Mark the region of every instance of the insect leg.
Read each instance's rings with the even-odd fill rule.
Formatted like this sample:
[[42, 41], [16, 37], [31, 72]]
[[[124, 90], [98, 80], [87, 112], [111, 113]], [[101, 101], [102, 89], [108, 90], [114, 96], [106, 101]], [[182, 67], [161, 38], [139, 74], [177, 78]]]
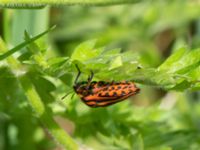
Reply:
[[74, 82], [74, 84], [77, 84], [79, 78], [81, 74], [81, 72], [77, 64], [75, 64], [76, 67], [78, 71], [78, 73]]
[[69, 94], [73, 92], [72, 90], [70, 91], [65, 95], [61, 98], [61, 100], [65, 99]]
[[113, 85], [115, 82], [113, 79], [110, 84], [111, 85]]
[[91, 74], [88, 78], [88, 83], [86, 89], [89, 89], [91, 82], [94, 76], [94, 74], [92, 70], [91, 69]]
[[94, 74], [92, 70], [91, 69], [91, 74], [88, 78], [88, 82], [91, 82], [93, 78]]
[[71, 99], [73, 99], [75, 94], [74, 92], [71, 97]]

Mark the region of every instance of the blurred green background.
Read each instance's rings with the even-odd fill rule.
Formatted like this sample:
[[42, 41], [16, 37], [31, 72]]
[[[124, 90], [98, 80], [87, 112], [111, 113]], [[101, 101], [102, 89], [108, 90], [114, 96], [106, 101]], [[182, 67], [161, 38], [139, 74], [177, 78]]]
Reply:
[[[194, 49], [199, 48], [200, 40], [200, 8], [198, 2], [194, 1], [180, 0], [169, 1], [156, 0], [154, 1], [144, 1], [133, 4], [104, 6], [71, 6], [47, 7], [40, 9], [0, 9], [0, 36], [8, 48], [14, 47], [18, 44], [24, 41], [24, 29], [32, 36], [37, 35], [52, 26], [56, 25], [55, 29], [51, 31], [45, 36], [37, 41], [39, 49], [36, 44], [28, 45], [30, 49], [39, 51], [41, 57], [31, 57], [32, 54], [25, 52], [28, 48], [24, 48], [13, 55], [15, 59], [19, 60], [24, 65], [17, 69], [1, 60], [0, 67], [0, 149], [11, 150], [22, 150], [31, 149], [36, 150], [67, 149], [51, 131], [54, 129], [44, 118], [38, 116], [34, 109], [30, 106], [26, 94], [20, 84], [18, 78], [26, 68], [31, 68], [28, 74], [49, 115], [54, 119], [59, 126], [67, 132], [82, 150], [88, 150], [92, 149], [97, 150], [200, 150], [200, 93], [197, 91], [185, 90], [180, 91], [172, 90], [167, 90], [154, 86], [149, 86], [141, 84], [137, 84], [141, 89], [141, 93], [127, 100], [109, 107], [93, 109], [87, 107], [76, 95], [74, 98], [68, 97], [62, 101], [61, 98], [72, 87], [76, 72], [64, 71], [60, 67], [59, 74], [50, 75], [37, 66], [44, 66], [49, 64], [42, 63], [34, 64], [30, 67], [26, 67], [30, 60], [43, 60], [44, 50], [46, 58], [59, 57], [71, 57], [74, 51], [79, 44], [85, 41], [97, 39], [96, 47], [106, 47], [105, 50], [120, 48], [122, 52], [130, 52], [137, 53], [140, 57], [140, 64], [144, 67], [157, 67], [161, 64], [172, 54], [178, 49], [185, 46], [189, 49]], [[100, 80], [106, 71], [102, 69], [103, 70], [96, 80]], [[112, 76], [105, 76], [106, 80], [111, 80]], [[120, 76], [120, 80], [126, 80], [126, 76]], [[83, 75], [82, 80], [86, 80], [88, 75]], [[135, 58], [126, 58], [134, 61]], [[0, 49], [4, 45], [0, 43]]]

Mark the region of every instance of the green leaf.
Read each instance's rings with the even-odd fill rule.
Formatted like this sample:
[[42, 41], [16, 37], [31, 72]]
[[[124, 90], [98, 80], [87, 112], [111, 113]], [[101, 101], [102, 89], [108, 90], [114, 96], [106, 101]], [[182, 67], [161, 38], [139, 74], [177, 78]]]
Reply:
[[117, 49], [107, 50], [102, 54], [105, 56], [112, 56], [120, 53], [121, 49], [122, 48], [115, 48]]
[[91, 40], [80, 44], [75, 50], [71, 57], [72, 60], [78, 60], [83, 62], [90, 59], [94, 58], [98, 56], [103, 52], [104, 48], [100, 48], [94, 49], [94, 48], [96, 41], [97, 40]]
[[135, 64], [137, 62], [138, 63], [140, 58], [139, 54], [137, 52], [127, 51], [128, 52], [121, 53], [123, 62], [127, 62], [132, 63], [134, 62]]
[[185, 47], [184, 47], [182, 48], [181, 48], [178, 50], [168, 58], [166, 59], [168, 60], [163, 61], [165, 62], [161, 64], [158, 68], [158, 70], [168, 70], [169, 72], [168, 68], [169, 69], [174, 65], [176, 65], [176, 62], [180, 60], [187, 51]]
[[181, 74], [187, 74], [192, 71], [199, 67], [200, 65], [200, 61], [196, 63], [194, 63], [192, 64], [183, 68], [176, 71], [176, 73]]
[[45, 72], [52, 76], [54, 76], [58, 77], [63, 75], [69, 72], [70, 71], [72, 66], [70, 65], [69, 58], [67, 57], [58, 57], [54, 58], [51, 58], [47, 60], [48, 68], [45, 69]]
[[188, 75], [193, 81], [197, 80], [195, 81], [199, 81], [200, 79], [200, 65], [191, 71], [187, 73], [187, 77]]
[[191, 50], [190, 52], [185, 52], [187, 51], [183, 48], [181, 48], [173, 55], [164, 62], [158, 69], [159, 70], [164, 70], [171, 73], [184, 74], [191, 71], [192, 70], [198, 67], [200, 63], [200, 49]]
[[171, 70], [178, 72], [181, 70], [182, 70], [186, 68], [188, 69], [184, 71], [186, 72], [187, 71], [193, 70], [192, 69], [197, 67], [199, 65], [200, 59], [200, 49], [194, 49], [196, 50], [192, 50], [181, 58], [177, 63], [177, 64], [170, 69]]
[[55, 67], [59, 67], [69, 59], [68, 57], [56, 57], [48, 59], [48, 64], [51, 66]]

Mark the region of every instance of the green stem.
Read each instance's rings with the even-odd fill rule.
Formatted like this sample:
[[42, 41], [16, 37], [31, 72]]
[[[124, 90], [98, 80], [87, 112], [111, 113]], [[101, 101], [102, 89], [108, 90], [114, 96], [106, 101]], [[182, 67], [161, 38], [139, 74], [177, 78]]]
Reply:
[[61, 128], [60, 128], [50, 115], [50, 114], [47, 110], [42, 102], [31, 81], [27, 75], [26, 75], [19, 77], [19, 80], [24, 90], [29, 102], [33, 109], [34, 111], [35, 109], [36, 113], [41, 120], [42, 122], [48, 129], [55, 139], [67, 149], [71, 150], [75, 150], [79, 148], [78, 147], [77, 145], [69, 135]]
[[[9, 57], [8, 56], [6, 60], [7, 62], [11, 67], [12, 70], [16, 70], [21, 67], [20, 66], [20, 65], [18, 61], [12, 56]], [[0, 40], [0, 53], [7, 53], [8, 51], [6, 45], [2, 39], [1, 37]], [[1, 59], [1, 54], [0, 57]]]
[[11, 15], [9, 11], [5, 10], [3, 12], [3, 37], [7, 43], [8, 42], [10, 41], [10, 17]]
[[16, 52], [20, 50], [28, 44], [36, 40], [44, 35], [50, 31], [55, 28], [55, 26], [51, 28], [38, 35], [34, 37], [29, 39], [30, 40], [25, 41], [18, 45], [8, 51], [7, 49], [3, 50], [3, 49], [0, 51], [6, 52], [4, 53], [1, 55], [0, 56], [0, 61], [6, 58]]
[[141, 0], [16, 0], [1, 0], [1, 4], [0, 5], [1, 7], [18, 8], [35, 8], [33, 7], [39, 8], [45, 5], [94, 5], [98, 6], [107, 5], [126, 4], [131, 3], [135, 3]]

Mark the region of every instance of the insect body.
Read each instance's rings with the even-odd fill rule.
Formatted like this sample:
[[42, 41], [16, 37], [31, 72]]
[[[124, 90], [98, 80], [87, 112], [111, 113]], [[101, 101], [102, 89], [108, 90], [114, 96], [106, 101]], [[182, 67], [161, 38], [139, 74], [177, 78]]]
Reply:
[[111, 105], [117, 103], [126, 99], [131, 96], [135, 95], [136, 94], [140, 91], [140, 89], [136, 87], [136, 85], [132, 82], [125, 81], [123, 82], [107, 82], [101, 81], [95, 82], [97, 81], [92, 81], [93, 76], [93, 72], [91, 72], [91, 76], [88, 79], [88, 81], [81, 82], [77, 82], [79, 77], [81, 73], [79, 68], [76, 66], [78, 70], [78, 74], [76, 78], [75, 83], [73, 87], [75, 91], [80, 97], [83, 102], [87, 105], [91, 107], [103, 107]]

